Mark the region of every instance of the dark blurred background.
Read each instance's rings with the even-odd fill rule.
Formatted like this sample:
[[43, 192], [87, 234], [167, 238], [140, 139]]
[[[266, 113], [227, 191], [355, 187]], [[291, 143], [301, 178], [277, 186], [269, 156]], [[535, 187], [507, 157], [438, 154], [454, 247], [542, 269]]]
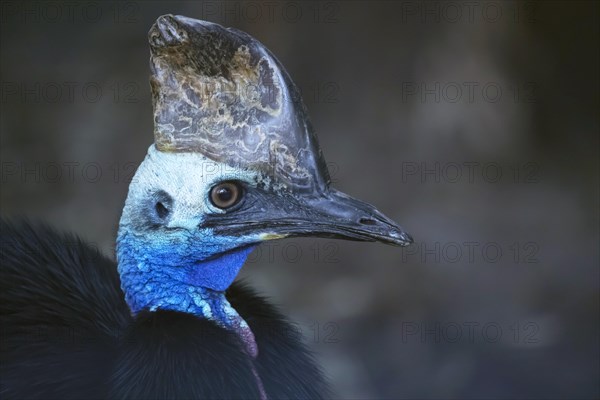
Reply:
[[160, 14], [171, 13], [212, 21], [246, 31], [264, 43], [280, 59], [303, 92], [336, 187], [376, 205], [415, 236], [416, 244], [405, 250], [382, 245], [311, 239], [270, 242], [256, 250], [241, 275], [290, 315], [328, 373], [339, 398], [597, 398], [599, 394], [599, 61], [598, 2], [417, 2], [413, 1], [165, 2], [15, 2], [1, 2], [1, 213], [5, 216], [26, 215], [77, 233], [113, 257], [115, 235], [129, 180], [153, 140], [146, 31]]

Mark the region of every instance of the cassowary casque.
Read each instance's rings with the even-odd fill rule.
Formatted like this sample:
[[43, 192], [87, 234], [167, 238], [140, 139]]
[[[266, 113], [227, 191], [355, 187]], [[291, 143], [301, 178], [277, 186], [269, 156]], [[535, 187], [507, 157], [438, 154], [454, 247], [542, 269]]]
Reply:
[[413, 241], [401, 228], [373, 207], [331, 188], [328, 172], [299, 93], [281, 64], [261, 43], [243, 32], [190, 18], [168, 15], [160, 17], [150, 30], [151, 81], [156, 139], [132, 180], [119, 225], [116, 265], [76, 238], [58, 234], [44, 226], [3, 222], [1, 228], [1, 393], [3, 399], [16, 398], [321, 398], [329, 396], [326, 380], [291, 325], [274, 307], [247, 287], [233, 281], [252, 249], [262, 241], [297, 236], [318, 236], [406, 245]]

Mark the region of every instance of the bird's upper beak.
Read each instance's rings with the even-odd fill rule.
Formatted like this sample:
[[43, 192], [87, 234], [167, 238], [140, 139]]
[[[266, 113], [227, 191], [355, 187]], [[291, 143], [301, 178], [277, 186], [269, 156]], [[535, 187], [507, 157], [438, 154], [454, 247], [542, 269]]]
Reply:
[[259, 195], [249, 192], [247, 201], [262, 205], [258, 207], [254, 206], [237, 211], [230, 216], [222, 215], [212, 221], [210, 217], [205, 222], [206, 226], [211, 226], [218, 234], [237, 236], [258, 233], [261, 240], [277, 239], [285, 237], [304, 236], [329, 237], [351, 240], [366, 241], [378, 241], [389, 245], [406, 246], [413, 242], [413, 238], [397, 224], [368, 203], [363, 202], [334, 189], [329, 189], [326, 193], [312, 196], [276, 195]]

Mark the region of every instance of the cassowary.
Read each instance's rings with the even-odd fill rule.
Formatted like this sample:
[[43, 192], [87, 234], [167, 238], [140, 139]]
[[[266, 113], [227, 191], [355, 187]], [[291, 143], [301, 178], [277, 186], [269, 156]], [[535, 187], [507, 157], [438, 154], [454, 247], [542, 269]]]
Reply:
[[408, 245], [412, 238], [372, 206], [331, 188], [327, 168], [297, 89], [277, 59], [258, 41], [242, 32], [211, 23], [178, 16], [160, 16], [149, 32], [155, 140], [132, 180], [120, 221], [117, 239], [116, 264], [73, 236], [64, 236], [45, 226], [3, 221], [1, 225], [1, 399], [164, 398], [327, 398], [329, 394], [325, 378], [291, 325], [274, 307], [247, 287], [233, 281], [252, 249], [262, 241], [298, 236], [320, 236]]

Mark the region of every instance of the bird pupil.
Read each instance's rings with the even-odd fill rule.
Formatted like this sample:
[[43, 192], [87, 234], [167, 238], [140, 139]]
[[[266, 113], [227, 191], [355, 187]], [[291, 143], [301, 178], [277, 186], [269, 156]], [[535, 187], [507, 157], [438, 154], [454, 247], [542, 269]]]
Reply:
[[231, 189], [226, 187], [223, 187], [218, 190], [218, 196], [221, 201], [226, 202], [230, 201], [232, 199], [233, 195], [233, 193]]

